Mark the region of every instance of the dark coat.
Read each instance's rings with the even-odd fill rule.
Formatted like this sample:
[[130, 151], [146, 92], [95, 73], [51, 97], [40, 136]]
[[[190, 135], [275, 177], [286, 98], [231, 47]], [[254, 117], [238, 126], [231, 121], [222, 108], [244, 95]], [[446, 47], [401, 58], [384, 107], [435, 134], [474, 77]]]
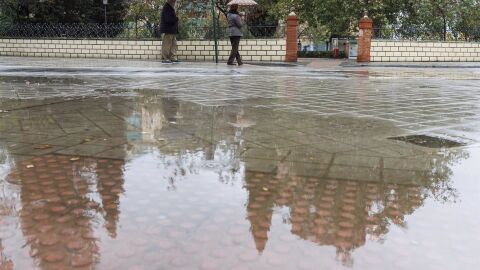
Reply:
[[162, 10], [161, 14], [160, 33], [165, 34], [178, 34], [178, 22], [179, 20], [175, 12], [175, 10], [169, 3], [165, 3], [165, 4]]
[[228, 22], [229, 28], [229, 36], [232, 37], [241, 37], [243, 36], [243, 32], [242, 30], [243, 24], [241, 16], [238, 13], [234, 12], [229, 12], [227, 15]]

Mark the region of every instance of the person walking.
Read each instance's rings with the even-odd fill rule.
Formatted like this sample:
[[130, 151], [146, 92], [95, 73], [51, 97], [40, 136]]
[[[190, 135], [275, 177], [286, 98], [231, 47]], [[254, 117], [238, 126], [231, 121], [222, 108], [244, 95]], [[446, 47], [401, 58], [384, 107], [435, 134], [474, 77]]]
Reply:
[[243, 64], [239, 51], [240, 40], [243, 35], [242, 26], [243, 28], [243, 23], [242, 18], [238, 11], [238, 5], [231, 5], [227, 16], [229, 28], [229, 35], [232, 49], [231, 50], [230, 56], [228, 60], [227, 65], [235, 65], [234, 61], [236, 60], [239, 66]]
[[162, 63], [167, 63], [178, 62], [177, 55], [176, 56], [177, 48], [177, 43], [176, 36], [178, 33], [178, 23], [179, 19], [175, 11], [175, 6], [176, 0], [167, 0], [163, 8], [161, 13], [160, 32], [162, 35]]

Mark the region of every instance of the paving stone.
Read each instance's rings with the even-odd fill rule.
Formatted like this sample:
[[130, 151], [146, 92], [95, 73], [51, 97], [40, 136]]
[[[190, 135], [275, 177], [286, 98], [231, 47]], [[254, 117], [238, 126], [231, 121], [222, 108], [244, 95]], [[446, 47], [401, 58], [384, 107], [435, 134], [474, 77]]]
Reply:
[[89, 145], [76, 145], [78, 146], [74, 146], [57, 151], [54, 152], [56, 153], [66, 155], [80, 156], [84, 156], [93, 157], [98, 153], [105, 151], [111, 148], [110, 146]]
[[340, 179], [353, 180], [377, 182], [380, 181], [380, 172], [379, 168], [369, 167], [361, 167], [343, 166], [335, 165], [330, 168], [328, 174], [328, 178]]
[[333, 163], [334, 165], [355, 166], [359, 166], [375, 168], [380, 168], [380, 159], [381, 158], [377, 157], [359, 156], [343, 154], [336, 154]]
[[[125, 269], [309, 269], [313, 267], [367, 269], [389, 269], [393, 265], [411, 269], [429, 269], [441, 264], [448, 269], [473, 269], [478, 243], [478, 197], [476, 160], [479, 140], [478, 75], [474, 70], [434, 70], [325, 67], [322, 71], [303, 66], [285, 68], [249, 66], [232, 68], [206, 63], [186, 63], [164, 66], [154, 61], [136, 61], [24, 58], [0, 58], [0, 109], [8, 112], [0, 112], [0, 216], [1, 260], [8, 269], [69, 269], [73, 268]], [[409, 135], [434, 135], [447, 134], [466, 141], [467, 146], [453, 149], [426, 149], [387, 138]], [[49, 143], [53, 148], [34, 149]], [[398, 265], [398, 258], [409, 258]]]

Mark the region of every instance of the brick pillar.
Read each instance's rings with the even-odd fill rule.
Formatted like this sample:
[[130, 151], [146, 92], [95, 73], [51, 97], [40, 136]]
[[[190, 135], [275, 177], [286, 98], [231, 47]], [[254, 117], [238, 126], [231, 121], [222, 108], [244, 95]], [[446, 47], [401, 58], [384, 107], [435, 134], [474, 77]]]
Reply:
[[357, 57], [357, 62], [370, 62], [370, 58], [371, 44], [373, 28], [373, 21], [366, 15], [360, 20], [359, 25], [358, 50]]
[[285, 62], [297, 62], [298, 58], [298, 47], [297, 38], [298, 32], [297, 34], [298, 22], [299, 20], [297, 16], [294, 12], [291, 12], [287, 18], [287, 28], [286, 53]]

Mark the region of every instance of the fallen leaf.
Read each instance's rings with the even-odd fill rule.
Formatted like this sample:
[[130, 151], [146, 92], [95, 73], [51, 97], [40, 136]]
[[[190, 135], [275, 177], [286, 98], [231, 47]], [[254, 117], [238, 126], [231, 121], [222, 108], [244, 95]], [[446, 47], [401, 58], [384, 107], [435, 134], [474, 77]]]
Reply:
[[73, 157], [69, 160], [72, 161], [77, 161], [81, 159], [78, 157]]
[[265, 187], [261, 188], [265, 191], [268, 191], [269, 189]]
[[7, 113], [9, 111], [5, 110], [0, 110], [0, 113]]
[[28, 169], [36, 167], [32, 164], [28, 164], [30, 165], [26, 165], [27, 170]]

